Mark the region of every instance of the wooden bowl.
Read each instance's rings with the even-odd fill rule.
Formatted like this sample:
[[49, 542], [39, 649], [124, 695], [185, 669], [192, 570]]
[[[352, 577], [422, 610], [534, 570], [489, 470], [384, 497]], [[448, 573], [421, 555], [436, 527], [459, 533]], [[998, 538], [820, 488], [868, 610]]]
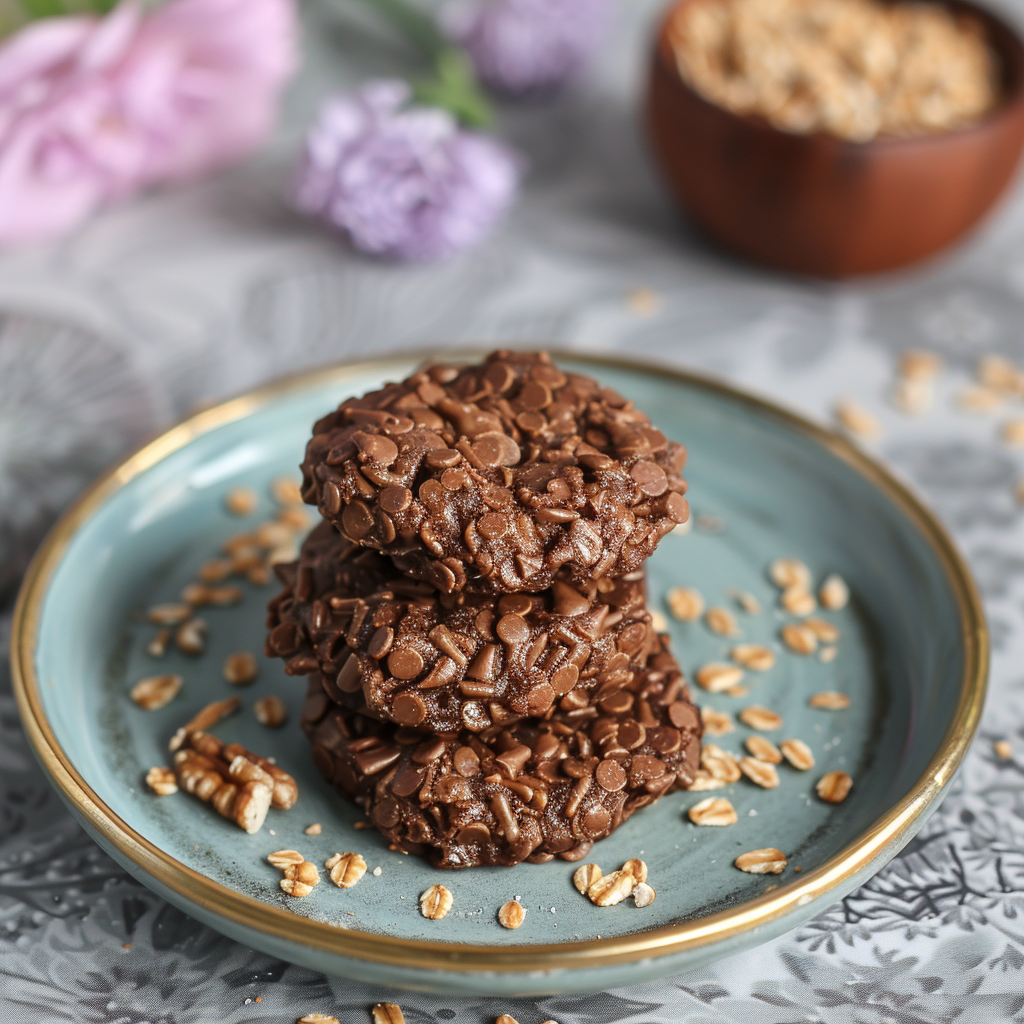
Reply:
[[668, 38], [668, 22], [682, 5], [710, 0], [682, 0], [669, 9], [658, 31], [646, 105], [648, 129], [656, 159], [675, 198], [698, 224], [728, 249], [753, 261], [792, 272], [835, 278], [888, 270], [918, 261], [947, 247], [975, 226], [1005, 190], [1016, 170], [1024, 142], [1024, 47], [1016, 34], [994, 15], [969, 3], [949, 2], [951, 9], [970, 12], [982, 20], [1003, 67], [1003, 93], [999, 105], [975, 126], [918, 137], [881, 136], [861, 144], [823, 133], [787, 134], [759, 116], [737, 115], [702, 98], [682, 79]]

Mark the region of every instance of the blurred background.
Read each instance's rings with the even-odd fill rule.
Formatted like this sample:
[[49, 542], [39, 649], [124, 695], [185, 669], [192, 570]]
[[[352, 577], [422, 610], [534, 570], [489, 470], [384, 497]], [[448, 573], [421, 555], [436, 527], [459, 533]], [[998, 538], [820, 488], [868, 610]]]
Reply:
[[[1024, 999], [1024, 806], [1019, 763], [992, 755], [995, 738], [1024, 739], [1024, 522], [1018, 482], [1024, 475], [1024, 453], [1006, 425], [1022, 413], [1016, 384], [970, 408], [980, 358], [996, 356], [1024, 365], [1024, 202], [1017, 182], [976, 234], [930, 261], [885, 274], [836, 281], [785, 274], [731, 257], [681, 213], [658, 175], [645, 134], [642, 110], [662, 0], [631, 0], [610, 7], [613, 23], [574, 80], [556, 94], [496, 103], [489, 133], [517, 154], [520, 196], [475, 248], [438, 260], [403, 262], [366, 254], [285, 199], [297, 156], [325, 98], [382, 77], [423, 76], [424, 58], [371, 6], [345, 0], [301, 0], [299, 64], [268, 142], [242, 163], [181, 187], [141, 192], [58, 237], [0, 249], [0, 640], [6, 643], [15, 588], [40, 537], [74, 495], [115, 458], [195, 408], [284, 373], [322, 363], [435, 345], [546, 346], [626, 354], [717, 374], [824, 420], [845, 400], [870, 415], [869, 429], [853, 431], [924, 495], [958, 539], [984, 591], [996, 649], [993, 688], [981, 737], [950, 797], [920, 838], [868, 887], [791, 936], [690, 977], [593, 997], [467, 1006], [424, 995], [399, 997], [409, 1020], [489, 1020], [506, 1011], [523, 1022], [870, 1020], [1018, 1019]], [[0, 1015], [17, 1005], [34, 1020], [163, 1021], [294, 1019], [294, 1007], [326, 998], [357, 1013], [386, 994], [314, 975], [243, 949], [183, 917], [129, 879], [78, 830], [36, 768], [19, 730], [4, 664], [0, 690]], [[926, 406], [912, 410], [897, 394], [900, 356], [912, 348], [936, 353], [945, 365]], [[8, 81], [0, 51], [0, 105], [22, 103]], [[1022, 24], [1024, 5], [999, 5], [1008, 23]], [[0, 207], [11, 186], [0, 159]], [[126, 942], [136, 953], [129, 966], [116, 954]]]

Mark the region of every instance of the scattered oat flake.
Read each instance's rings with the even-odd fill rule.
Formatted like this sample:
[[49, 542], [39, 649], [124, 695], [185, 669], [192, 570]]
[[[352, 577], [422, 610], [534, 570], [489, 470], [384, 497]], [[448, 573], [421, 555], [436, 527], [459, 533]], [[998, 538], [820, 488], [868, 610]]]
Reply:
[[769, 731], [779, 728], [783, 723], [782, 717], [774, 711], [757, 705], [751, 705], [741, 710], [738, 714], [740, 721], [751, 728], [763, 731]]
[[651, 618], [651, 625], [656, 633], [666, 633], [668, 630], [668, 621], [663, 613], [656, 609], [649, 609], [649, 613]]
[[836, 573], [831, 573], [824, 580], [819, 590], [819, 599], [823, 607], [829, 610], [836, 611], [843, 609], [849, 601], [849, 590], [843, 578]]
[[[335, 854], [326, 860], [324, 865], [333, 883], [339, 887], [345, 889], [354, 887], [365, 874], [367, 869], [366, 861], [360, 854], [349, 852]], [[443, 917], [447, 912], [447, 908], [438, 916]], [[421, 908], [424, 900], [421, 896]], [[450, 892], [449, 894], [449, 908], [450, 906]]]
[[268, 695], [257, 700], [253, 706], [254, 713], [258, 721], [263, 725], [269, 728], [278, 728], [286, 722], [288, 715], [287, 707], [281, 699], [275, 695]]
[[731, 637], [738, 635], [739, 631], [737, 622], [735, 617], [729, 609], [718, 606], [713, 606], [707, 610], [705, 617], [705, 623], [711, 631], [719, 635]]
[[866, 439], [877, 439], [881, 434], [881, 428], [878, 419], [859, 404], [849, 400], [844, 400], [836, 403], [835, 410], [836, 419], [840, 426], [850, 433]]
[[836, 625], [824, 619], [812, 616], [805, 619], [803, 624], [814, 633], [819, 642], [824, 643], [833, 644], [837, 642], [840, 636], [840, 631]]
[[276, 851], [267, 855], [266, 860], [273, 866], [283, 871], [288, 867], [303, 863], [306, 859], [301, 853], [295, 850], [288, 849]]
[[694, 774], [694, 778], [690, 784], [685, 787], [688, 792], [692, 792], [705, 791], [723, 788], [726, 784], [723, 780], [713, 777], [710, 772], [702, 768], [698, 768]]
[[777, 764], [782, 762], [783, 756], [778, 747], [766, 738], [758, 735], [748, 737], [745, 741], [745, 745], [751, 756], [766, 763]]
[[639, 858], [631, 858], [624, 863], [620, 870], [631, 875], [637, 883], [646, 881], [648, 873], [648, 868], [645, 862]]
[[250, 652], [237, 652], [227, 656], [223, 666], [223, 675], [226, 681], [233, 685], [248, 685], [256, 679], [258, 672], [258, 665], [256, 657]]
[[790, 557], [780, 557], [771, 563], [768, 571], [769, 577], [776, 586], [784, 590], [794, 588], [806, 591], [810, 589], [812, 579], [810, 570], [807, 565], [798, 559]]
[[908, 380], [933, 381], [940, 373], [944, 364], [943, 358], [936, 353], [926, 350], [907, 350], [901, 354], [898, 366], [898, 375]]
[[815, 694], [810, 697], [808, 701], [809, 706], [821, 710], [843, 710], [849, 708], [851, 702], [849, 696], [843, 693], [832, 691], [824, 691]]
[[587, 895], [591, 902], [600, 907], [615, 906], [631, 894], [638, 880], [630, 873], [620, 870], [607, 875], [603, 876], [593, 883], [587, 891]]
[[1015, 491], [1016, 499], [1019, 504], [1024, 504], [1024, 479], [1017, 481]]
[[750, 692], [749, 688], [744, 685], [733, 685], [722, 691], [728, 696], [735, 698], [740, 698], [748, 696]]
[[748, 614], [755, 615], [760, 614], [761, 610], [761, 605], [757, 598], [752, 594], [746, 591], [738, 590], [731, 590], [730, 594], [742, 610]]
[[230, 513], [237, 516], [246, 516], [252, 513], [257, 507], [259, 500], [255, 490], [250, 487], [235, 487], [228, 491], [225, 497], [225, 506]]
[[673, 587], [666, 593], [666, 602], [672, 616], [680, 621], [689, 622], [697, 621], [704, 612], [705, 604], [704, 598], [699, 591], [691, 587]]
[[780, 604], [789, 613], [800, 617], [809, 615], [816, 610], [817, 603], [812, 593], [800, 586], [792, 586], [786, 588], [781, 595]]
[[178, 785], [174, 772], [169, 768], [163, 766], [150, 768], [145, 777], [145, 781], [148, 786], [158, 796], [172, 795], [178, 791]]
[[983, 385], [1001, 393], [1020, 394], [1024, 389], [1024, 375], [1009, 361], [1000, 355], [989, 354], [980, 357], [976, 369], [977, 380]]
[[896, 381], [892, 393], [892, 400], [896, 408], [908, 415], [915, 416], [922, 415], [931, 408], [934, 398], [934, 389], [931, 381], [925, 380], [900, 378]]
[[635, 885], [632, 894], [636, 908], [644, 908], [650, 905], [655, 901], [656, 895], [655, 891], [647, 882], [640, 882]]
[[776, 788], [779, 784], [779, 778], [775, 765], [756, 758], [747, 756], [739, 760], [739, 767], [743, 775], [762, 788], [771, 789]]
[[775, 654], [771, 649], [761, 644], [749, 643], [745, 644], [739, 644], [731, 649], [730, 658], [745, 668], [755, 671], [766, 671], [772, 668], [775, 662]]
[[816, 634], [803, 623], [789, 623], [782, 627], [780, 634], [783, 641], [790, 650], [797, 654], [806, 655], [812, 654], [817, 650], [818, 642]]
[[713, 744], [704, 744], [701, 751], [700, 767], [708, 772], [712, 778], [725, 783], [732, 783], [738, 781], [741, 777], [741, 770], [736, 757]]
[[660, 295], [651, 288], [633, 288], [627, 293], [626, 301], [631, 310], [639, 316], [650, 316], [654, 314], [660, 309], [662, 300]]
[[722, 692], [739, 683], [744, 678], [744, 670], [738, 666], [724, 663], [708, 663], [697, 670], [695, 678], [699, 686], [711, 692]]
[[987, 412], [992, 411], [1001, 405], [1004, 397], [997, 391], [985, 386], [971, 386], [960, 392], [956, 400], [958, 407], [963, 411], [973, 413]]
[[805, 771], [814, 767], [815, 761], [812, 752], [806, 743], [798, 739], [786, 739], [780, 745], [780, 751], [791, 766], [801, 771]]
[[450, 910], [453, 904], [453, 896], [450, 890], [442, 884], [433, 884], [421, 894], [419, 905], [422, 916], [432, 920], [442, 920]]
[[375, 877], [380, 877], [382, 874], [382, 869], [379, 865], [373, 869], [372, 874]]
[[1001, 428], [1001, 437], [1006, 444], [1013, 446], [1019, 446], [1024, 445], [1024, 418], [1017, 418], [1008, 421], [1003, 424]]
[[518, 929], [523, 923], [525, 916], [525, 911], [521, 904], [515, 900], [511, 900], [503, 904], [499, 910], [497, 915], [499, 923], [505, 928], [511, 930]]
[[589, 889], [603, 874], [599, 866], [595, 864], [589, 863], [578, 867], [573, 875], [573, 884], [581, 894], [586, 894]]
[[724, 735], [734, 730], [734, 725], [731, 715], [726, 712], [722, 712], [710, 707], [704, 706], [700, 709], [705, 735], [716, 736]]
[[1002, 739], [997, 741], [993, 745], [995, 756], [1001, 760], [1010, 760], [1013, 756], [1013, 750], [1009, 741]]
[[170, 626], [179, 625], [191, 617], [193, 613], [193, 609], [188, 603], [176, 603], [161, 604], [151, 607], [147, 614], [151, 622], [160, 625]]
[[147, 644], [146, 650], [149, 655], [156, 658], [162, 658], [166, 653], [168, 645], [173, 633], [170, 628], [162, 628], [157, 633]]
[[818, 658], [821, 663], [829, 663], [835, 660], [838, 652], [836, 647], [832, 646], [827, 646], [820, 649], [818, 653]]
[[299, 484], [293, 479], [289, 477], [278, 477], [271, 482], [271, 493], [275, 501], [283, 505], [302, 505], [302, 497]]
[[502, 1014], [495, 1018], [494, 1024], [520, 1024], [513, 1016], [506, 1014]]
[[405, 1020], [403, 1012], [398, 1004], [386, 1002], [378, 1002], [373, 1005], [371, 1009], [372, 1017], [374, 1024], [405, 1024]]
[[340, 1024], [339, 1019], [333, 1016], [317, 1013], [310, 1013], [297, 1019], [296, 1024]]
[[829, 772], [818, 781], [815, 788], [820, 798], [829, 803], [839, 803], [845, 800], [852, 786], [852, 779], [848, 774], [842, 771], [835, 770]]
[[322, 827], [320, 823], [314, 823], [304, 828], [304, 834], [309, 835], [320, 835], [322, 832]]
[[130, 698], [140, 707], [148, 711], [158, 710], [164, 707], [177, 696], [182, 688], [184, 681], [182, 676], [174, 674], [167, 674], [140, 679], [129, 691]]
[[721, 797], [708, 797], [688, 809], [687, 814], [691, 822], [699, 826], [708, 826], [723, 827], [736, 823], [738, 818], [734, 808], [730, 801]]
[[761, 874], [780, 874], [786, 867], [786, 856], [776, 848], [763, 848], [739, 855], [734, 862], [736, 867], [748, 873]]

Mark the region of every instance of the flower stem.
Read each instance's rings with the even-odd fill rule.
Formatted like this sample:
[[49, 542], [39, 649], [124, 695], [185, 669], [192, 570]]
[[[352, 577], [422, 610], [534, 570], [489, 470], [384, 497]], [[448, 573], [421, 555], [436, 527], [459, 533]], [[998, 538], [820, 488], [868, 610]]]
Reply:
[[413, 81], [414, 95], [419, 102], [448, 110], [464, 124], [475, 127], [484, 127], [490, 124], [492, 117], [491, 107], [480, 88], [466, 53], [442, 34], [432, 18], [407, 0], [361, 0], [366, 5], [388, 21], [428, 58], [434, 69], [433, 75]]

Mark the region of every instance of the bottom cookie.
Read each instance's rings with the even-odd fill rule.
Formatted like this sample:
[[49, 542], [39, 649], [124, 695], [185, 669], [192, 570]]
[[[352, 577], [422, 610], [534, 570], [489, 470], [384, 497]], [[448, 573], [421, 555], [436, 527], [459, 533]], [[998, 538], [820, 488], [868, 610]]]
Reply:
[[482, 731], [431, 736], [364, 716], [331, 702], [317, 674], [311, 678], [301, 724], [312, 742], [314, 762], [322, 775], [344, 796], [356, 802], [396, 849], [428, 856], [436, 866], [454, 868], [583, 858], [596, 840], [606, 837], [634, 813], [667, 792], [689, 785], [699, 764], [701, 729], [699, 712], [689, 700], [684, 678], [663, 637], [629, 686], [603, 699], [598, 706], [558, 713], [549, 720], [513, 719]]

